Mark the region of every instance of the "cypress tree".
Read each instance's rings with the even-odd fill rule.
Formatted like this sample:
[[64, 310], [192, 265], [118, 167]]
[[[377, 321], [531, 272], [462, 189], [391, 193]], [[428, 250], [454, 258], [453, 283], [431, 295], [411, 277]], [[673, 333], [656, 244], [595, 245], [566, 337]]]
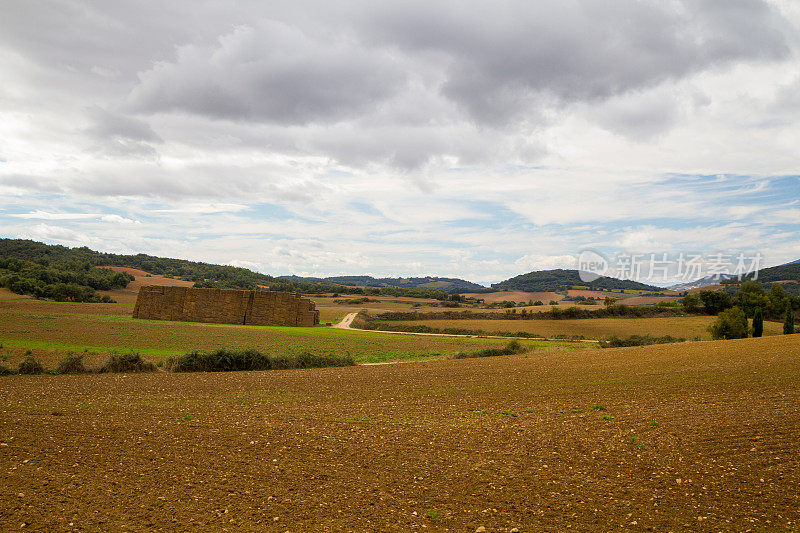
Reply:
[[763, 333], [763, 313], [761, 308], [757, 308], [754, 313], [753, 324], [753, 337], [762, 337]]
[[783, 329], [785, 334], [794, 334], [794, 320], [792, 310], [790, 306], [786, 312], [786, 316]]

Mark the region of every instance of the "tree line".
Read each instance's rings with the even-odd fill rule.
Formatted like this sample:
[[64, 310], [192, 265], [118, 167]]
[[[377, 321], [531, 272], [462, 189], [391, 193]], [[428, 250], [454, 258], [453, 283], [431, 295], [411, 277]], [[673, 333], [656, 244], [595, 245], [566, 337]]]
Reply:
[[[800, 298], [787, 293], [780, 283], [771, 283], [767, 291], [759, 281], [748, 280], [741, 284], [737, 292], [732, 295], [724, 291], [705, 290], [689, 294], [682, 299], [683, 307], [690, 312], [697, 311], [702, 306], [707, 313], [718, 315], [717, 320], [708, 328], [714, 339], [725, 339], [744, 338], [748, 336], [759, 337], [763, 335], [763, 320], [784, 321], [784, 334], [794, 334], [795, 317], [800, 306]], [[748, 326], [748, 319], [752, 319], [752, 326]]]

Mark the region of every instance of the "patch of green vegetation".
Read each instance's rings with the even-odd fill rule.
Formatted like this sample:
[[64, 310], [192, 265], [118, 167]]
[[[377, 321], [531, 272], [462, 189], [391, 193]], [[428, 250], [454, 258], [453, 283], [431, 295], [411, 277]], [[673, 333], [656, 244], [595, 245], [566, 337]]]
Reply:
[[513, 417], [517, 417], [520, 415], [512, 410], [505, 410], [498, 413], [500, 416]]
[[615, 336], [610, 337], [608, 341], [600, 341], [599, 346], [604, 348], [643, 346], [657, 344], [662, 344], [682, 342], [687, 340], [684, 338], [678, 338], [667, 335], [658, 338], [648, 334], [646, 335], [632, 335], [626, 339], [622, 339]]
[[[77, 344], [51, 341], [40, 341], [33, 339], [26, 340], [4, 339], [6, 345], [11, 347], [70, 352], [81, 352], [93, 354], [111, 353], [129, 348], [117, 346], [104, 346]], [[143, 355], [162, 357], [180, 354], [186, 350], [172, 349], [158, 349], [138, 348], [135, 350]]]
[[614, 418], [612, 415], [608, 414], [605, 414], [600, 417], [603, 420], [610, 420]]
[[602, 411], [606, 409], [603, 404], [596, 404], [591, 406], [591, 408], [594, 410], [598, 410]]
[[640, 437], [636, 435], [634, 435], [629, 438], [629, 442], [635, 445], [640, 449], [644, 449], [647, 445], [642, 441]]
[[188, 414], [185, 414], [180, 418], [184, 421], [190, 421], [194, 420], [194, 416], [190, 414], [186, 413]]
[[430, 508], [426, 511], [425, 516], [432, 521], [436, 521], [440, 519], [443, 515], [442, 511], [437, 508], [433, 507], [434, 508]]
[[651, 421], [649, 425], [652, 427], [656, 427], [659, 426], [659, 422], [658, 422], [654, 420], [652, 421]]

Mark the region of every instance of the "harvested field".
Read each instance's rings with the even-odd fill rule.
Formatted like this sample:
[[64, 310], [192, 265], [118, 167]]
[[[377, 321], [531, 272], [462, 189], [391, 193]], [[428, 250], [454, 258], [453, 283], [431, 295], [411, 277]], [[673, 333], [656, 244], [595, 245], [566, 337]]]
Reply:
[[559, 301], [564, 298], [564, 295], [553, 292], [534, 292], [512, 291], [499, 291], [501, 292], [483, 293], [465, 293], [461, 296], [483, 299], [486, 303], [490, 303], [506, 301], [523, 302], [527, 302], [531, 300], [535, 301], [539, 300], [546, 304], [551, 300]]
[[[8, 363], [18, 363], [28, 349], [51, 368], [68, 351], [87, 354], [87, 364], [97, 364], [112, 352], [136, 351], [154, 360], [195, 350], [210, 350], [218, 348], [241, 349], [253, 348], [272, 354], [296, 353], [305, 350], [317, 353], [351, 354], [358, 362], [376, 362], [446, 356], [461, 350], [472, 350], [503, 343], [503, 340], [436, 337], [401, 336], [315, 327], [248, 326], [133, 319], [130, 315], [133, 307], [117, 304], [60, 303], [27, 299], [0, 301], [0, 354], [8, 357]], [[551, 349], [557, 347], [541, 342], [527, 341], [532, 348]]]
[[567, 295], [573, 297], [581, 296], [587, 298], [598, 298], [602, 300], [608, 297], [622, 300], [633, 296], [632, 294], [628, 294], [621, 292], [613, 292], [577, 289], [572, 289], [567, 291]]
[[675, 296], [634, 296], [624, 300], [624, 303], [630, 305], [649, 305], [656, 304], [662, 302], [674, 302], [679, 300], [682, 298]]
[[11, 530], [85, 530], [438, 531], [509, 531], [620, 530], [641, 531], [796, 531], [800, 517], [800, 335], [730, 341], [431, 362], [383, 366], [239, 373], [4, 377], [0, 413], [0, 528]]
[[[712, 316], [688, 316], [684, 317], [620, 318], [567, 319], [549, 320], [438, 320], [392, 321], [391, 324], [425, 325], [435, 328], [459, 328], [488, 331], [527, 332], [546, 337], [552, 337], [558, 335], [579, 335], [591, 339], [603, 339], [612, 336], [624, 337], [648, 334], [659, 337], [667, 335], [680, 338], [711, 340], [707, 328], [717, 318]], [[764, 321], [764, 336], [782, 334], [783, 323]]]
[[125, 289], [106, 291], [96, 291], [102, 295], [107, 295], [119, 303], [130, 304], [135, 304], [140, 287], [148, 285], [193, 287], [194, 282], [171, 278], [166, 278], [160, 275], [151, 275], [144, 271], [138, 269], [127, 267], [106, 266], [101, 268], [107, 268], [112, 270], [126, 272], [136, 277]]
[[[366, 309], [373, 313], [378, 313], [388, 311], [409, 311], [413, 310], [424, 311], [443, 310], [438, 305], [438, 301], [429, 299], [417, 299], [409, 298], [370, 296], [369, 300], [377, 300], [358, 304], [336, 304], [333, 300], [349, 300], [363, 298], [359, 295], [348, 295], [335, 298], [331, 297], [305, 296], [315, 302], [316, 307], [320, 314], [320, 323], [333, 322], [338, 322], [350, 313]], [[416, 303], [420, 307], [413, 307]]]

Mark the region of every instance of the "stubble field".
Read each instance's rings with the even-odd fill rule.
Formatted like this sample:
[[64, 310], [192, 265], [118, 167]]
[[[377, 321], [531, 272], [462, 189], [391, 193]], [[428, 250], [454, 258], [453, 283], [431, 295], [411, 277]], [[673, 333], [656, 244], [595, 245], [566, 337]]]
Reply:
[[629, 530], [634, 531], [797, 531], [800, 514], [800, 335], [623, 349], [572, 351], [466, 360], [445, 360], [380, 366], [218, 374], [15, 376], [0, 378], [0, 529], [108, 531], [114, 530], [317, 531], [475, 531], [480, 525], [491, 531]]

